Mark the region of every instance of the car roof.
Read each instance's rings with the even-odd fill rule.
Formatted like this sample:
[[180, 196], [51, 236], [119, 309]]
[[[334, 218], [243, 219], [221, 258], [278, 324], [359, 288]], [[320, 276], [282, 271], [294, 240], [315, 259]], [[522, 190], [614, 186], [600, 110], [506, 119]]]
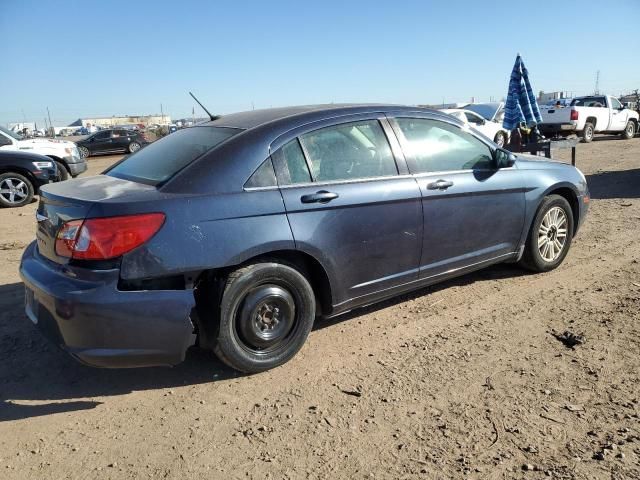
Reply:
[[211, 125], [209, 126], [249, 129], [275, 122], [282, 123], [290, 122], [297, 125], [338, 116], [356, 114], [360, 113], [401, 111], [414, 112], [437, 113], [437, 111], [421, 107], [414, 107], [386, 104], [323, 104], [319, 105], [310, 105], [263, 109], [229, 114], [212, 121], [206, 122], [198, 125]]

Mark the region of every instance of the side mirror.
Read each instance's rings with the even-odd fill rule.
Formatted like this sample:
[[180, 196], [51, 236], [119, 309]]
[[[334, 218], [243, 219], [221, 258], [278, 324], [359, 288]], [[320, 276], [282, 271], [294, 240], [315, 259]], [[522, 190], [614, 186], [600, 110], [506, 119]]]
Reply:
[[515, 163], [517, 157], [511, 152], [502, 148], [497, 148], [494, 152], [494, 158], [497, 169], [512, 167]]

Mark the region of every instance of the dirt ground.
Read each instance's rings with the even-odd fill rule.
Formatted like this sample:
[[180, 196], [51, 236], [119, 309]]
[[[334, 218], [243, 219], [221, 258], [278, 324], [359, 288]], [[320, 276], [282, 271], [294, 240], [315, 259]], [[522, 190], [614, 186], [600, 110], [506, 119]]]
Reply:
[[[553, 272], [533, 276], [511, 265], [498, 266], [317, 325], [303, 350], [287, 365], [260, 375], [244, 376], [232, 372], [208, 353], [192, 348], [185, 363], [171, 369], [100, 370], [82, 366], [44, 340], [23, 314], [23, 288], [17, 272], [22, 249], [34, 238], [36, 204], [0, 213], [0, 479], [130, 478], [262, 478], [593, 479], [640, 479], [640, 139], [603, 138], [578, 148], [578, 165], [587, 177], [592, 194], [591, 211], [564, 264]], [[585, 336], [585, 343], [568, 349], [550, 333], [568, 330]], [[90, 158], [90, 173], [96, 173], [119, 157]]]

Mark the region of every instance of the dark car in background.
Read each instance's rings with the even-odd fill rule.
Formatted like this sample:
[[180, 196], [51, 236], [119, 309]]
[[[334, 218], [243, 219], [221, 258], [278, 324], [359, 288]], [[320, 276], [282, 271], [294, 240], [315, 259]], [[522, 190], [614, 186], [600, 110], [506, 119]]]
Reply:
[[222, 361], [243, 372], [258, 372], [286, 363], [302, 347], [317, 317], [335, 315], [500, 262], [517, 262], [538, 273], [554, 269], [563, 261], [588, 209], [589, 195], [584, 175], [570, 165], [507, 152], [449, 115], [422, 108], [373, 105], [329, 105], [260, 110], [230, 115], [173, 133], [124, 159], [103, 174], [44, 187], [40, 198], [36, 239], [24, 252], [19, 270], [26, 286], [26, 315], [50, 338], [82, 362], [101, 367], [168, 365], [179, 363], [196, 339], [201, 347], [213, 350]]
[[92, 134], [87, 137], [76, 142], [81, 155], [84, 158], [94, 155], [99, 154], [128, 153], [134, 153], [149, 143], [145, 133], [131, 129], [120, 128], [116, 129], [105, 129]]
[[0, 207], [18, 207], [29, 204], [32, 200], [34, 195], [39, 193], [40, 187], [58, 180], [59, 174], [55, 162], [47, 156], [17, 151], [0, 151]]

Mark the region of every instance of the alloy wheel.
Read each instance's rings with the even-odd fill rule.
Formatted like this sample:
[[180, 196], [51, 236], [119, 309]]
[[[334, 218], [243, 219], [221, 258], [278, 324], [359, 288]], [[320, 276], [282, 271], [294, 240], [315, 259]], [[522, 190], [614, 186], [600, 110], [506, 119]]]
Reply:
[[566, 245], [567, 235], [567, 217], [565, 211], [561, 208], [556, 206], [550, 209], [544, 216], [539, 228], [538, 237], [538, 249], [543, 259], [547, 262], [552, 262], [558, 259]]
[[6, 202], [13, 205], [16, 204], [20, 204], [28, 196], [29, 192], [28, 188], [25, 182], [17, 178], [8, 177], [4, 179], [0, 184], [0, 195], [4, 198]]

